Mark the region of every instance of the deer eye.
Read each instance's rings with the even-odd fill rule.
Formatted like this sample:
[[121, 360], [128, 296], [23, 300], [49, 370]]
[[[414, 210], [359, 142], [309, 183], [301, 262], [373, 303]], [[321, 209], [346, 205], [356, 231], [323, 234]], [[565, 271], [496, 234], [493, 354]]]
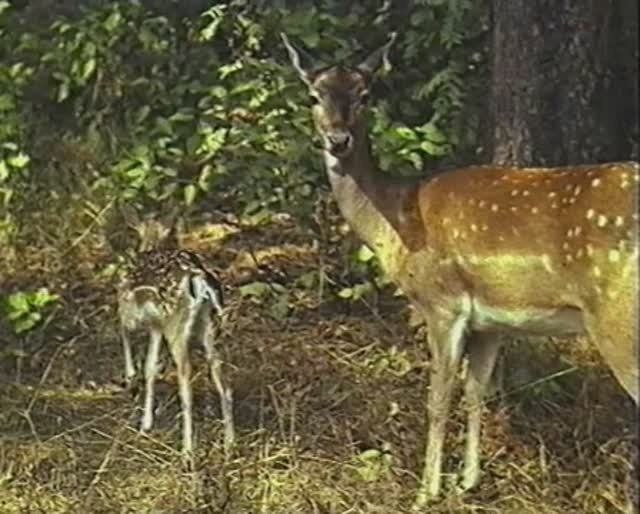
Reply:
[[370, 97], [369, 93], [367, 92], [363, 92], [360, 96], [360, 104], [362, 105], [366, 105], [369, 103]]

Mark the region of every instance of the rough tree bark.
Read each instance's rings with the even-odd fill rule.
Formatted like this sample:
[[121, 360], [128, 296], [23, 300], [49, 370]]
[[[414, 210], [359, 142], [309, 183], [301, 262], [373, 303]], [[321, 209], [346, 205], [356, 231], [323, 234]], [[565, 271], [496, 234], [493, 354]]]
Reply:
[[537, 165], [550, 166], [637, 158], [638, 144], [638, 46], [637, 0], [493, 0], [494, 44], [493, 76], [494, 162], [502, 164]]

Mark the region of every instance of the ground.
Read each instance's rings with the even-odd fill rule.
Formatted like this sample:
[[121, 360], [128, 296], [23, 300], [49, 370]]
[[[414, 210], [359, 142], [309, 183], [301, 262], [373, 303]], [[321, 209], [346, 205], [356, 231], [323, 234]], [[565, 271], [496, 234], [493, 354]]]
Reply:
[[[184, 243], [205, 252], [210, 263], [220, 268], [228, 288], [229, 317], [221, 335], [228, 362], [226, 371], [234, 386], [238, 445], [225, 459], [217, 396], [207, 378], [201, 352], [194, 347], [195, 378], [194, 383], [197, 453], [194, 471], [184, 467], [180, 457], [180, 421], [173, 369], [168, 365], [158, 385], [157, 424], [148, 436], [138, 433], [141, 397], [121, 387], [123, 363], [116, 330], [112, 279], [101, 272], [110, 252], [87, 236], [68, 248], [34, 251], [4, 267], [5, 291], [45, 285], [62, 297], [38, 328], [19, 338], [0, 326], [0, 514], [124, 513], [317, 514], [389, 514], [409, 512], [424, 447], [429, 356], [418, 332], [410, 329], [408, 304], [389, 287], [365, 300], [349, 303], [334, 294], [346, 266], [340, 243], [313, 244], [313, 236], [285, 217], [274, 223], [250, 229], [220, 223], [196, 226]], [[488, 403], [484, 420], [484, 472], [479, 488], [461, 496], [450, 494], [462, 456], [464, 417], [462, 408], [454, 409], [447, 442], [446, 497], [424, 511], [432, 513], [566, 514], [623, 512], [635, 431], [633, 405], [585, 341], [527, 341], [512, 344], [506, 353], [504, 395]], [[280, 283], [267, 291], [248, 285], [258, 280]], [[328, 275], [324, 285], [313, 280], [322, 268]], [[142, 334], [137, 348], [145, 348]]]

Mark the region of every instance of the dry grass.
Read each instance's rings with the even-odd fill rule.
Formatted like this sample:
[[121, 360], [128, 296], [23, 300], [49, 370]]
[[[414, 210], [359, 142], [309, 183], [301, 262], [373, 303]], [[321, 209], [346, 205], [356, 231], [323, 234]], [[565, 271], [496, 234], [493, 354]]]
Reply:
[[[0, 513], [66, 513], [385, 514], [408, 512], [421, 460], [425, 430], [424, 393], [427, 383], [428, 354], [409, 329], [406, 303], [386, 293], [370, 304], [347, 305], [298, 284], [296, 278], [323, 265], [334, 278], [342, 266], [336, 254], [319, 254], [309, 237], [286, 225], [229, 235], [224, 247], [209, 242], [214, 229], [189, 238], [190, 244], [212, 249], [211, 261], [227, 270], [227, 282], [245, 282], [258, 275], [252, 255], [271, 268], [260, 276], [276, 273], [288, 292], [289, 314], [280, 320], [272, 315], [277, 296], [258, 301], [230, 295], [232, 314], [224, 337], [235, 391], [239, 443], [234, 455], [224, 459], [217, 398], [202, 369], [201, 355], [194, 360], [199, 371], [194, 386], [198, 452], [194, 472], [183, 469], [178, 451], [180, 427], [174, 377], [169, 370], [158, 385], [158, 425], [149, 437], [136, 432], [140, 401], [119, 388], [122, 360], [114, 326], [114, 301], [108, 279], [96, 278], [108, 253], [89, 237], [68, 252], [47, 248], [46, 258], [33, 250], [21, 263], [21, 270], [5, 276], [8, 289], [47, 284], [64, 298], [43, 327], [20, 340], [2, 331], [0, 369]], [[632, 405], [593, 353], [578, 343], [560, 354], [558, 346], [545, 342], [515, 344], [507, 354], [507, 387], [516, 391], [488, 405], [485, 420], [483, 480], [477, 490], [461, 496], [448, 496], [427, 510], [431, 513], [565, 514], [622, 512], [635, 432]], [[464, 412], [456, 408], [450, 424], [446, 469], [451, 472], [460, 469]], [[575, 364], [581, 370], [520, 387]], [[445, 478], [449, 487], [455, 478], [453, 473]]]

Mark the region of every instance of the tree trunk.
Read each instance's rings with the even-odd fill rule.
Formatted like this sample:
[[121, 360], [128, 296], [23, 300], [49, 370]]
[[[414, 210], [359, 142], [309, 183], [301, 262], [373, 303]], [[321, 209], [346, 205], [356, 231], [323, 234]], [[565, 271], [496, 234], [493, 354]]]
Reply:
[[637, 158], [638, 144], [638, 47], [637, 0], [493, 0], [494, 35], [493, 90], [494, 142], [493, 162], [501, 164], [536, 165], [548, 166], [608, 161]]

